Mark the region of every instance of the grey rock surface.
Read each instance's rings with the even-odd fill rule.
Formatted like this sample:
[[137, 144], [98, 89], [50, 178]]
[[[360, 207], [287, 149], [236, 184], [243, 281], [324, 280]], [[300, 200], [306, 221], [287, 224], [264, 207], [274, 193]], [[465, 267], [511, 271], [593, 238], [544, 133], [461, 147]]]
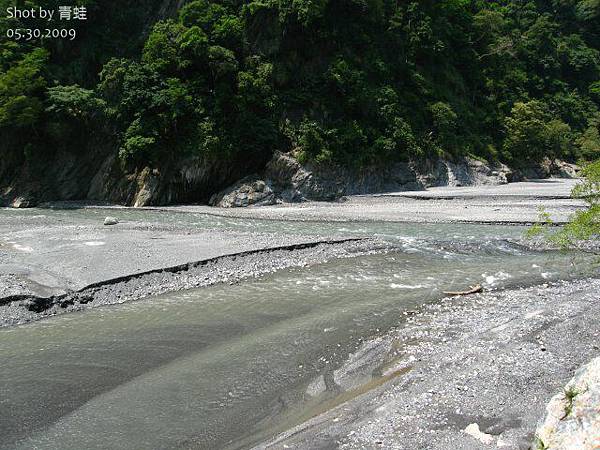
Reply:
[[275, 187], [279, 197], [285, 201], [297, 201], [306, 200], [329, 201], [338, 199], [344, 195], [367, 194], [385, 191], [392, 189], [422, 189], [423, 185], [418, 181], [415, 173], [408, 163], [395, 163], [385, 167], [371, 167], [357, 171], [331, 164], [316, 165], [311, 163], [301, 165], [291, 154], [276, 153], [267, 165], [264, 175]]
[[[473, 186], [506, 184], [513, 178], [513, 172], [503, 164], [492, 165], [472, 158], [463, 158], [452, 161], [439, 160], [424, 162], [419, 164], [398, 162], [387, 166], [369, 167], [358, 170], [353, 170], [330, 163], [317, 165], [313, 163], [302, 164], [295, 159], [292, 154], [276, 152], [263, 173], [238, 182], [211, 199], [210, 205], [224, 207], [247, 206], [254, 204], [273, 204], [276, 200], [285, 202], [312, 201], [333, 201], [348, 195], [361, 195], [395, 191], [419, 191], [431, 186]], [[258, 199], [253, 201], [253, 195]], [[263, 191], [265, 185], [268, 190]]]
[[161, 170], [155, 168], [145, 167], [126, 174], [118, 161], [114, 156], [109, 156], [104, 161], [91, 180], [88, 191], [78, 198], [83, 199], [129, 205], [139, 207], [177, 203], [183, 203], [195, 201], [207, 202], [212, 194], [245, 175], [246, 167], [240, 164], [227, 164], [223, 161], [214, 159], [210, 160], [196, 157], [180, 161], [175, 165]]
[[111, 203], [132, 206], [146, 206], [196, 202], [207, 203], [211, 195], [245, 176], [250, 172], [263, 169], [265, 162], [259, 158], [231, 161], [220, 158], [200, 157], [190, 157], [174, 162], [166, 162], [162, 167], [123, 167], [110, 143], [104, 142], [96, 145], [93, 152], [83, 152], [77, 155], [59, 151], [48, 164], [44, 173], [33, 172], [24, 167], [18, 172], [5, 175], [0, 180], [0, 206], [31, 207], [50, 201], [93, 201], [97, 203]]
[[568, 163], [563, 161], [555, 160], [553, 169], [551, 175], [563, 178], [577, 178], [579, 175], [579, 168], [577, 165]]
[[578, 370], [573, 379], [564, 387], [563, 391], [552, 398], [546, 409], [547, 414], [545, 419], [538, 429], [533, 449], [538, 450], [594, 450], [600, 448], [600, 358], [596, 358]]
[[[190, 203], [207, 203], [215, 193], [220, 193], [212, 204], [218, 204], [223, 196], [238, 199], [222, 203], [231, 206], [246, 206], [254, 204], [240, 189], [253, 189], [238, 181], [252, 173], [259, 173], [257, 180], [261, 180], [273, 191], [275, 201], [293, 202], [306, 200], [325, 201], [336, 200], [348, 195], [360, 195], [395, 191], [420, 190], [432, 186], [452, 186], [493, 185], [534, 178], [546, 178], [550, 176], [572, 177], [576, 175], [576, 167], [559, 161], [550, 161], [513, 171], [502, 164], [494, 164], [467, 157], [445, 160], [440, 159], [397, 163], [354, 169], [333, 164], [299, 163], [291, 153], [275, 152], [271, 159], [249, 158], [240, 157], [235, 161], [205, 156], [192, 156], [157, 167], [123, 167], [109, 141], [95, 144], [96, 151], [76, 155], [59, 150], [44, 173], [31, 172], [25, 167], [18, 173], [11, 173], [0, 181], [0, 206], [31, 207], [50, 201], [90, 201], [134, 206], [138, 207]], [[269, 194], [265, 194], [264, 203], [274, 203]]]
[[415, 166], [415, 171], [420, 182], [426, 187], [452, 186], [450, 187], [493, 185], [501, 185], [513, 181], [514, 175], [511, 169], [502, 163], [493, 164], [472, 158], [468, 157], [464, 157], [453, 161], [440, 159], [431, 161], [426, 161]]
[[18, 197], [12, 201], [11, 207], [16, 208], [26, 208], [31, 207], [33, 203], [30, 198], [24, 197], [25, 196], [20, 196]]
[[553, 160], [546, 158], [538, 163], [522, 166], [515, 170], [513, 174], [513, 181], [525, 181], [535, 179], [543, 179], [551, 177], [564, 178], [577, 178], [579, 173], [580, 168], [577, 165], [568, 163], [557, 159]]
[[152, 204], [153, 200], [159, 196], [160, 190], [160, 180], [159, 176], [160, 174], [157, 170], [152, 171], [148, 168], [145, 168], [138, 178], [138, 186], [133, 205], [135, 207], [139, 207]]
[[491, 165], [483, 161], [467, 157], [456, 162], [444, 161], [443, 164], [447, 167], [448, 173], [448, 186], [467, 186], [498, 185], [506, 184], [513, 178], [513, 173], [506, 165], [499, 163], [495, 165]]
[[243, 178], [237, 183], [212, 197], [209, 203], [213, 206], [228, 208], [235, 207], [244, 207], [254, 205], [258, 206], [263, 205], [271, 205], [275, 203], [275, 195], [272, 189], [267, 182], [259, 179], [255, 176]]

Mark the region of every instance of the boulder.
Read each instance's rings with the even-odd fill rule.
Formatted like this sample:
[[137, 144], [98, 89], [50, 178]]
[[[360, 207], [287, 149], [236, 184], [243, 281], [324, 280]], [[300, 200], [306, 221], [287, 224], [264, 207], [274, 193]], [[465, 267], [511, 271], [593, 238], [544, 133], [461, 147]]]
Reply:
[[580, 169], [577, 165], [568, 163], [564, 161], [554, 160], [552, 168], [551, 175], [560, 178], [576, 178], [580, 175], [578, 173]]
[[210, 200], [211, 205], [225, 208], [240, 207], [244, 207], [254, 205], [270, 205], [275, 203], [275, 195], [270, 185], [256, 176], [252, 176], [242, 179], [237, 183], [213, 196]]
[[119, 222], [117, 218], [113, 217], [106, 217], [104, 221], [104, 225], [107, 226], [117, 225]]
[[13, 200], [10, 206], [14, 208], [29, 208], [35, 206], [35, 203], [29, 198], [23, 196], [19, 196]]
[[552, 398], [546, 409], [546, 417], [537, 429], [535, 442], [532, 448], [536, 450], [595, 450], [600, 448], [600, 358], [597, 358], [577, 371], [574, 377], [565, 387], [563, 391]]

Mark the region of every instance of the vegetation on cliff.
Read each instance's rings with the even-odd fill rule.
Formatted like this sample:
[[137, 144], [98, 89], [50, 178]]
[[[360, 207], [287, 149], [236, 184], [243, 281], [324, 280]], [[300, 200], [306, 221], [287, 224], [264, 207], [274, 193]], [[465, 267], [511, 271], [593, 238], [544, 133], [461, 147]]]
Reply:
[[[274, 150], [296, 149], [298, 159], [358, 166], [439, 155], [471, 155], [518, 165], [548, 156], [574, 160], [600, 158], [600, 0], [484, 0], [393, 1], [389, 0], [192, 0], [177, 9], [178, 2], [151, 0], [141, 4], [115, 1], [85, 0], [90, 20], [76, 25], [79, 35], [74, 41], [15, 42], [4, 38], [0, 43], [0, 180], [4, 180], [18, 168], [43, 168], [58, 149], [76, 154], [98, 151], [99, 142], [119, 156], [124, 171], [147, 166], [160, 168], [189, 156], [241, 161], [267, 161]], [[4, 37], [8, 28], [33, 26], [4, 18], [0, 20], [0, 31]], [[31, 0], [26, 4], [56, 7], [61, 1]], [[3, 13], [12, 2], [0, 0]]]

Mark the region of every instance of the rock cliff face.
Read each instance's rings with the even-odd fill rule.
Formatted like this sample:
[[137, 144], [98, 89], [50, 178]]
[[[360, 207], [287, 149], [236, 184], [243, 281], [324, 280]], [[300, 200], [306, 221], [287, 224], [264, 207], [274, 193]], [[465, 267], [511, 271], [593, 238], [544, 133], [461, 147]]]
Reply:
[[384, 167], [371, 167], [360, 170], [354, 170], [334, 165], [317, 166], [310, 164], [302, 165], [291, 155], [277, 152], [260, 175], [255, 175], [239, 182], [212, 197], [210, 203], [216, 206], [226, 207], [247, 206], [254, 204], [272, 204], [279, 201], [290, 202], [308, 200], [329, 201], [338, 199], [346, 195], [369, 194], [394, 191], [419, 190], [432, 186], [458, 186], [492, 184], [504, 184], [512, 180], [514, 174], [506, 165], [499, 164], [495, 166], [470, 158], [463, 158], [454, 162], [441, 160], [418, 163], [397, 163]]
[[525, 178], [544, 178], [552, 174], [566, 177], [575, 176], [575, 167], [564, 163], [553, 162], [523, 171], [514, 171], [502, 164], [491, 164], [470, 158], [461, 158], [453, 161], [440, 159], [409, 163], [398, 162], [384, 167], [371, 167], [355, 170], [331, 164], [324, 165], [300, 164], [291, 154], [278, 152], [268, 161], [226, 160], [192, 157], [168, 164], [160, 168], [146, 167], [127, 172], [120, 165], [114, 153], [108, 148], [103, 152], [92, 152], [76, 155], [59, 151], [51, 162], [46, 162], [43, 171], [34, 167], [24, 167], [6, 186], [0, 186], [0, 206], [31, 207], [43, 202], [73, 200], [112, 203], [138, 207], [179, 203], [204, 203], [224, 207], [238, 207], [310, 200], [333, 201], [344, 196], [396, 191], [419, 190], [433, 186], [463, 186], [505, 183]]
[[163, 169], [145, 167], [132, 173], [124, 174], [116, 157], [109, 157], [104, 162], [91, 181], [88, 190], [82, 198], [89, 200], [123, 204], [136, 207], [196, 202], [207, 202], [211, 194], [245, 175], [245, 167], [238, 162], [229, 163], [197, 157], [183, 160]]
[[4, 178], [0, 180], [0, 206], [27, 207], [32, 207], [44, 201], [59, 200], [84, 200], [90, 185], [90, 181], [95, 175], [98, 169], [102, 164], [105, 156], [103, 152], [75, 154], [59, 150], [55, 152], [51, 160], [39, 161], [33, 164], [25, 163], [12, 169], [11, 173], [5, 174]]
[[206, 203], [214, 193], [252, 172], [264, 167], [264, 161], [256, 161], [249, 165], [247, 161], [228, 161], [196, 157], [192, 157], [169, 164], [159, 169], [146, 167], [128, 172], [124, 171], [113, 152], [95, 153], [93, 157], [85, 153], [80, 155], [58, 152], [53, 161], [47, 162], [43, 170], [25, 167], [10, 181], [0, 187], [0, 206], [25, 207], [32, 207], [44, 202], [59, 201], [87, 201], [137, 206], [163, 205], [178, 203]]
[[547, 407], [547, 415], [543, 422], [538, 429], [536, 435], [536, 441], [533, 446], [533, 450], [596, 450], [600, 448], [600, 358], [597, 358], [576, 372], [574, 377], [565, 387], [563, 392], [553, 397]]

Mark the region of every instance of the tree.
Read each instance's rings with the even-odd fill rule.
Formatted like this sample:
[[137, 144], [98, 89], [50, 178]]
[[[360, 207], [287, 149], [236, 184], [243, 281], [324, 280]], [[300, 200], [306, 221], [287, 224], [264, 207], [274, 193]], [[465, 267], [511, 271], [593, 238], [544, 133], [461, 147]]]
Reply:
[[181, 40], [186, 30], [183, 26], [171, 20], [168, 20], [163, 22], [159, 22], [155, 25], [144, 46], [142, 57], [142, 61], [153, 69], [161, 73], [167, 74], [171, 74], [175, 73], [184, 66], [181, 56]]
[[516, 161], [523, 163], [530, 161], [540, 161], [543, 157], [553, 158], [568, 154], [571, 147], [572, 140], [570, 136], [571, 128], [559, 119], [553, 117], [545, 104], [537, 100], [533, 100], [526, 103], [516, 103], [506, 121], [506, 137], [504, 143], [504, 151], [513, 157]]
[[49, 54], [43, 49], [35, 49], [5, 72], [0, 74], [0, 127], [12, 127], [19, 129], [32, 127], [37, 121], [43, 110], [43, 93], [47, 83], [43, 75], [43, 70]]
[[97, 97], [94, 91], [82, 88], [76, 85], [69, 86], [59, 86], [48, 88], [48, 98], [50, 105], [47, 109], [48, 112], [63, 116], [67, 120], [74, 120], [82, 122], [86, 125], [88, 125], [102, 115], [105, 107], [105, 102]]
[[583, 182], [574, 188], [573, 192], [573, 196], [584, 200], [587, 204], [587, 210], [577, 212], [562, 232], [558, 234], [559, 240], [566, 244], [572, 244], [577, 241], [595, 239], [600, 239], [600, 159], [584, 167], [582, 171]]
[[83, 152], [91, 150], [85, 145], [103, 132], [106, 124], [106, 103], [98, 97], [94, 91], [82, 88], [76, 85], [69, 86], [57, 86], [49, 88], [47, 92], [48, 99], [45, 118], [43, 122], [46, 138], [53, 147], [74, 152]]
[[579, 155], [585, 161], [592, 161], [600, 158], [600, 117], [598, 119], [591, 121], [590, 125], [578, 139], [576, 142], [579, 147]]
[[457, 124], [458, 117], [451, 106], [444, 102], [437, 102], [429, 106], [432, 118], [434, 138], [439, 146], [450, 150], [454, 149], [456, 144]]

